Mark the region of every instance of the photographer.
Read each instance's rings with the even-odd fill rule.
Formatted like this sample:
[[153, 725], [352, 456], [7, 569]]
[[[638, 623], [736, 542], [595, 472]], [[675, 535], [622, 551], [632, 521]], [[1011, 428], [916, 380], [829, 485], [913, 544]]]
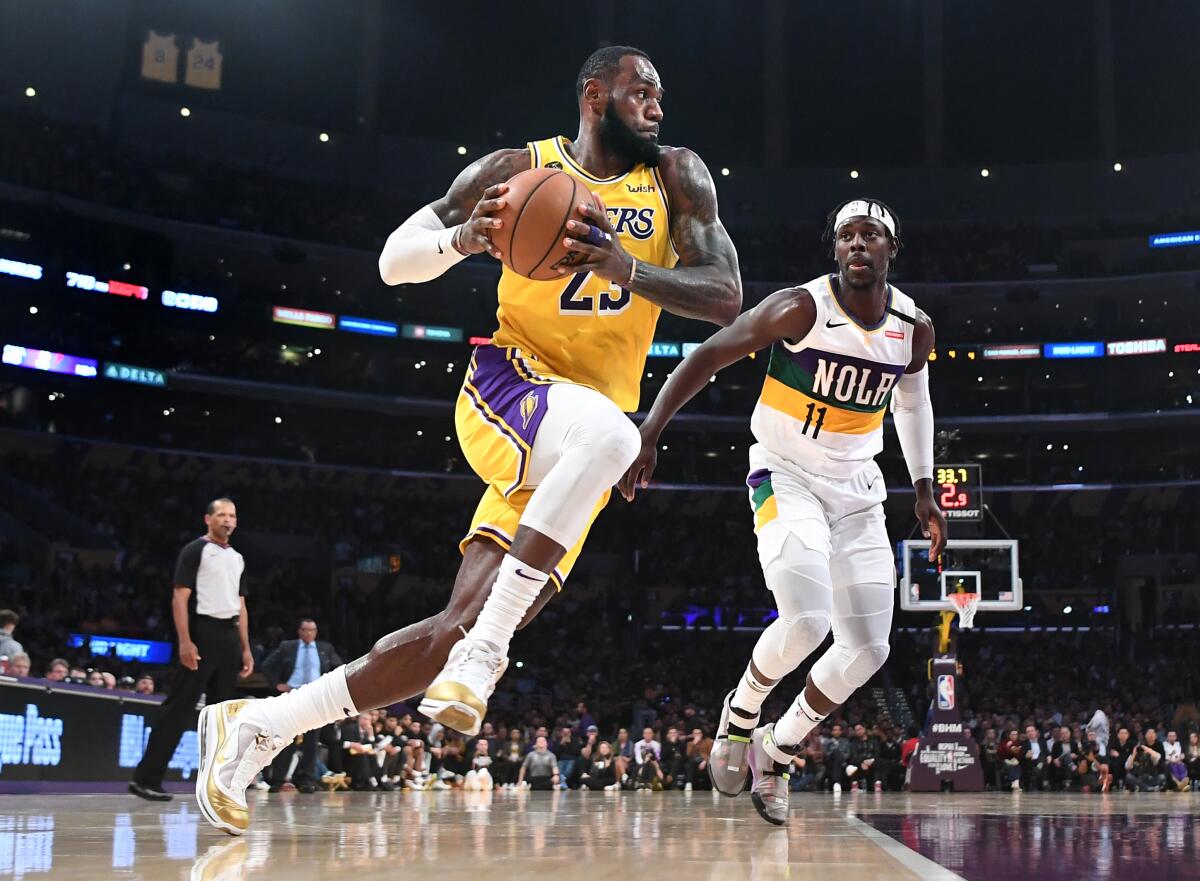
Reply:
[[639, 760], [636, 775], [635, 789], [649, 789], [660, 792], [663, 788], [663, 772], [657, 755], [652, 746], [639, 743], [636, 748], [636, 754]]
[[1161, 791], [1165, 788], [1166, 780], [1163, 770], [1163, 759], [1155, 728], [1146, 729], [1143, 743], [1137, 745], [1126, 762], [1126, 788], [1132, 791]]

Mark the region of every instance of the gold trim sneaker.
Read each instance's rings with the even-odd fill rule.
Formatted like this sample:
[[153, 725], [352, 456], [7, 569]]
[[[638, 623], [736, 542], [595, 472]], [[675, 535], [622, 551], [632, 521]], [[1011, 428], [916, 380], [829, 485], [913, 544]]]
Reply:
[[232, 835], [242, 835], [250, 825], [245, 793], [259, 771], [273, 760], [291, 740], [274, 735], [265, 723], [253, 718], [253, 700], [234, 700], [204, 707], [200, 715], [198, 725], [200, 752], [200, 765], [196, 781], [196, 795], [201, 812], [211, 825]]
[[445, 666], [427, 689], [418, 709], [425, 716], [467, 736], [474, 736], [479, 733], [487, 708], [487, 702], [508, 665], [508, 660], [491, 643], [473, 638], [463, 630], [464, 636], [453, 647]]

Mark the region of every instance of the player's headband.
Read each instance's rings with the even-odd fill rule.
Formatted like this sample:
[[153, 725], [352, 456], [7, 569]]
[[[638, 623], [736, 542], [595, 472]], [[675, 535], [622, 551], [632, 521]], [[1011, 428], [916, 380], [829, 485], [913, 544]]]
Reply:
[[889, 230], [890, 234], [894, 237], [896, 233], [895, 221], [889, 212], [876, 202], [864, 200], [855, 200], [846, 204], [838, 211], [834, 224], [835, 233], [843, 223], [854, 217], [864, 216], [878, 220]]

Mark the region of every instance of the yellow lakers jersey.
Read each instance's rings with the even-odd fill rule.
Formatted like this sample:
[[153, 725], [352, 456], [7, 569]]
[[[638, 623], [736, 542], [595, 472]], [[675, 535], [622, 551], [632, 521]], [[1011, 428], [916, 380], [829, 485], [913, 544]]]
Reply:
[[[584, 272], [549, 281], [535, 281], [522, 277], [504, 266], [498, 288], [498, 329], [493, 338], [494, 345], [516, 347], [544, 364], [547, 372], [596, 388], [628, 413], [638, 409], [641, 376], [661, 308], [612, 282]], [[639, 261], [669, 268], [679, 259], [670, 237], [669, 205], [665, 188], [657, 170], [640, 164], [624, 174], [604, 179], [594, 177], [575, 163], [567, 153], [563, 136], [529, 143], [532, 168], [547, 167], [563, 170], [599, 196], [608, 210], [608, 218], [625, 250]]]

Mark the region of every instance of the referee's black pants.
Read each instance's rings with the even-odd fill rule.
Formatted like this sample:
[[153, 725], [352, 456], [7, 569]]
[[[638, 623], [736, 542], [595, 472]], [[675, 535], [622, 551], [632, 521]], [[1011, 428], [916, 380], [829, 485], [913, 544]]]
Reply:
[[197, 706], [202, 694], [206, 696], [206, 704], [214, 704], [235, 697], [238, 677], [242, 664], [241, 642], [236, 618], [224, 620], [196, 614], [190, 624], [191, 636], [200, 657], [197, 670], [190, 670], [180, 665], [176, 673], [175, 685], [163, 704], [153, 725], [144, 755], [134, 774], [134, 780], [145, 787], [160, 788], [169, 763], [184, 731], [196, 726], [198, 713]]

